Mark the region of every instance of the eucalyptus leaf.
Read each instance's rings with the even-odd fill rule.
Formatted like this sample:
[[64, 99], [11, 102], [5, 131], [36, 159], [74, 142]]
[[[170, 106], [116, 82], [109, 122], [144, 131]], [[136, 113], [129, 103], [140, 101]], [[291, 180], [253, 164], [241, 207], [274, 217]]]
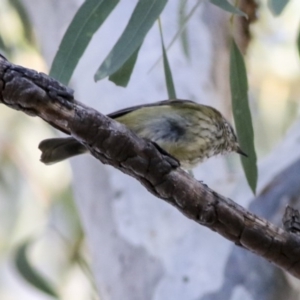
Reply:
[[118, 3], [120, 0], [86, 0], [79, 9], [74, 17], [65, 34], [62, 40], [51, 67], [50, 75], [66, 85], [69, 81], [77, 65], [79, 60], [83, 54], [94, 34], [103, 23]]
[[257, 169], [256, 154], [254, 144], [254, 135], [251, 116], [248, 99], [248, 84], [245, 63], [242, 55], [235, 42], [232, 40], [230, 58], [230, 81], [232, 100], [232, 106], [235, 124], [239, 143], [243, 151], [247, 153], [248, 157], [241, 156], [242, 163], [248, 183], [254, 194], [256, 189], [258, 173]]
[[234, 6], [226, 0], [210, 0], [211, 3], [230, 13], [234, 14], [248, 18], [247, 14], [242, 11], [236, 7]]
[[42, 276], [31, 264], [29, 260], [27, 255], [28, 249], [31, 243], [31, 240], [27, 240], [18, 247], [15, 257], [15, 264], [17, 269], [20, 274], [25, 280], [36, 288], [45, 293], [53, 297], [58, 299], [58, 295], [54, 288], [49, 282], [49, 281]]
[[2, 36], [1, 31], [0, 32], [0, 49], [4, 51], [5, 52], [9, 52], [9, 49], [6, 45]]
[[[185, 28], [186, 22], [187, 17], [185, 16], [187, 15], [186, 10], [187, 4], [187, 0], [182, 0], [180, 1], [179, 10], [179, 24], [180, 36], [180, 40], [183, 50], [184, 53], [187, 58], [189, 58], [190, 54], [187, 29]], [[196, 2], [199, 3], [199, 2], [200, 1]]]
[[274, 16], [279, 16], [282, 12], [289, 1], [290, 0], [268, 0], [268, 6], [270, 10]]
[[[188, 22], [194, 14], [196, 11], [198, 7], [202, 2], [203, 1], [197, 1], [188, 14], [185, 16], [184, 17], [182, 20], [179, 20], [179, 29], [178, 29], [169, 43], [165, 48], [167, 52], [172, 46], [177, 39], [182, 35], [186, 28], [186, 26]], [[150, 69], [149, 72], [149, 74], [160, 61], [162, 58], [163, 57], [159, 57]], [[187, 2], [187, 0], [183, 0], [181, 1]]]
[[32, 23], [25, 8], [24, 9], [24, 4], [19, 0], [9, 0], [10, 3], [14, 8], [17, 12], [23, 27], [24, 35], [24, 36], [27, 40], [30, 43], [35, 44], [35, 40], [33, 32], [34, 32]]
[[165, 78], [168, 94], [168, 98], [171, 99], [176, 99], [176, 93], [172, 74], [169, 63], [165, 47], [163, 39], [163, 35], [160, 21], [159, 20], [159, 25], [161, 40], [162, 49], [163, 57], [163, 61]]
[[122, 67], [113, 74], [109, 76], [109, 80], [113, 82], [117, 85], [119, 86], [126, 87], [129, 81], [135, 64], [138, 56], [138, 53], [140, 49], [140, 47], [138, 47], [138, 48], [123, 65]]
[[100, 80], [117, 72], [128, 60], [137, 50], [141, 45], [146, 35], [150, 29], [153, 25], [155, 21], [159, 16], [164, 8], [168, 0], [139, 0], [126, 27], [121, 36], [97, 71], [94, 77], [96, 81]]

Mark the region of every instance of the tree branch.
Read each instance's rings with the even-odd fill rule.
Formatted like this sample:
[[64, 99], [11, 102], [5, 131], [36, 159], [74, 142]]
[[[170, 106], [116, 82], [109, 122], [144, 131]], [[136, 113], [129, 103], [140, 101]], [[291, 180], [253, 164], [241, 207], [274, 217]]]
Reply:
[[220, 195], [203, 184], [197, 181], [181, 169], [177, 161], [152, 143], [139, 137], [122, 125], [91, 108], [85, 106], [73, 98], [73, 91], [45, 75], [10, 63], [0, 56], [0, 102], [14, 109], [22, 111], [31, 116], [38, 116], [56, 128], [74, 137], [86, 146], [94, 156], [104, 164], [108, 164], [135, 178], [145, 186], [149, 192], [173, 205], [189, 218], [217, 232], [234, 243], [263, 257], [284, 269], [300, 279], [300, 239], [297, 235], [290, 233], [251, 213], [233, 201]]

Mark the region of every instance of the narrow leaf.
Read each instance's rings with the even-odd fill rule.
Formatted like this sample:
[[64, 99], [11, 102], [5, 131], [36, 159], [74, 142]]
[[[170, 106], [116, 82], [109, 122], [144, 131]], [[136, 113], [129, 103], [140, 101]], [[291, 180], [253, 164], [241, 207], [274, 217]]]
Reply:
[[6, 45], [3, 38], [2, 39], [1, 30], [0, 33], [0, 49], [2, 49], [4, 53], [5, 52], [9, 52], [9, 49]]
[[56, 298], [58, 298], [58, 295], [55, 290], [49, 282], [35, 269], [34, 268], [29, 261], [27, 255], [28, 248], [30, 245], [30, 241], [28, 240], [21, 244], [18, 249], [16, 253], [15, 260], [16, 267], [22, 277], [29, 283], [41, 291], [47, 294]]
[[276, 16], [280, 15], [289, 1], [290, 0], [268, 0], [268, 6], [273, 15]]
[[248, 183], [254, 193], [255, 193], [258, 175], [256, 161], [256, 154], [254, 144], [254, 135], [250, 110], [248, 100], [248, 86], [246, 69], [243, 57], [234, 41], [232, 41], [230, 59], [230, 80], [232, 100], [232, 105], [234, 118], [238, 137], [239, 143], [243, 151], [247, 153], [248, 157], [241, 156], [242, 163]]
[[122, 67], [125, 63], [141, 45], [146, 35], [156, 20], [159, 16], [166, 4], [168, 0], [139, 0], [125, 29], [121, 36], [113, 48], [99, 68], [96, 73], [94, 77], [96, 81], [100, 80], [104, 78], [113, 74]]
[[219, 7], [224, 10], [233, 14], [234, 14], [248, 18], [247, 14], [242, 11], [236, 7], [234, 6], [226, 0], [210, 0], [211, 3]]
[[140, 49], [140, 47], [137, 48], [137, 49], [123, 65], [122, 67], [113, 74], [109, 76], [109, 80], [115, 83], [116, 85], [126, 87], [129, 81], [135, 64], [137, 59], [138, 53]]
[[164, 44], [162, 30], [161, 24], [159, 19], [159, 25], [161, 40], [163, 56], [163, 62], [164, 68], [165, 78], [168, 94], [168, 98], [171, 99], [176, 99], [176, 95], [175, 88], [171, 71], [167, 55], [166, 50]]
[[77, 65], [79, 60], [83, 54], [94, 34], [103, 23], [112, 11], [119, 1], [120, 0], [86, 0], [79, 9], [74, 17], [63, 38], [55, 57], [50, 71], [50, 75], [66, 85], [69, 81]]
[[[186, 22], [186, 14], [187, 0], [182, 0], [180, 1], [179, 10], [179, 21], [180, 39], [184, 54], [188, 59], [190, 55], [189, 51], [188, 34], [185, 26]], [[200, 1], [199, 1], [196, 3], [200, 3]]]
[[[202, 2], [203, 1], [197, 1], [195, 5], [193, 6], [191, 10], [185, 17], [182, 21], [184, 23], [180, 24], [180, 28], [178, 29], [169, 43], [165, 48], [167, 52], [169, 52], [168, 51], [177, 39], [182, 34], [185, 29], [188, 22], [194, 14], [198, 7]], [[149, 73], [153, 70], [155, 66], [159, 63], [162, 58], [163, 57], [159, 57], [153, 65], [148, 72]], [[186, 2], [188, 0], [182, 0]]]
[[35, 40], [33, 32], [34, 32], [33, 27], [33, 25], [30, 19], [22, 1], [18, 0], [10, 0], [10, 4], [14, 7], [17, 12], [21, 22], [23, 26], [24, 33], [24, 37], [26, 38], [29, 43], [35, 44], [36, 41]]

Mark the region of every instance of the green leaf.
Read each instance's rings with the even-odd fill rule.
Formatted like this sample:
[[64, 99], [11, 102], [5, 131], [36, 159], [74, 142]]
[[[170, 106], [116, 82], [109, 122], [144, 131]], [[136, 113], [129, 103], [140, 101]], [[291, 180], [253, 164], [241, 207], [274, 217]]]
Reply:
[[18, 14], [19, 17], [23, 27], [22, 29], [24, 30], [24, 36], [27, 40], [29, 43], [36, 44], [35, 38], [34, 35], [33, 25], [27, 12], [22, 1], [18, 0], [9, 0], [10, 3], [14, 8]]
[[219, 7], [224, 10], [233, 14], [234, 14], [248, 18], [247, 14], [242, 11], [228, 2], [227, 0], [210, 0], [211, 3]]
[[165, 78], [168, 94], [169, 99], [176, 99], [176, 93], [172, 75], [168, 59], [164, 43], [162, 29], [161, 24], [159, 19], [159, 27], [160, 31], [161, 41], [163, 56], [163, 62], [164, 68]]
[[[197, 1], [188, 14], [183, 19], [179, 21], [179, 29], [178, 29], [169, 43], [165, 48], [167, 52], [169, 52], [168, 51], [177, 39], [177, 38], [181, 36], [185, 30], [187, 24], [196, 11], [198, 7], [202, 3], [201, 1]], [[154, 68], [159, 63], [162, 58], [160, 56], [150, 69], [149, 72], [150, 73]], [[186, 2], [188, 1], [186, 0], [180, 0]], [[181, 18], [180, 16], [179, 18]], [[182, 20], [182, 24], [181, 22]], [[188, 48], [188, 45], [187, 46]]]
[[9, 48], [7, 47], [6, 46], [6, 45], [3, 38], [2, 39], [1, 30], [0, 32], [0, 49], [1, 49], [6, 52], [8, 52]]
[[115, 72], [121, 68], [141, 45], [146, 35], [164, 8], [168, 0], [139, 0], [125, 29], [121, 36], [113, 48], [99, 68], [96, 73], [94, 77], [96, 81], [100, 80], [115, 73]]
[[140, 49], [140, 47], [137, 48], [137, 49], [123, 65], [121, 68], [111, 75], [109, 76], [109, 80], [113, 82], [117, 85], [119, 86], [126, 87], [129, 81], [135, 64], [137, 59], [138, 53]]
[[17, 250], [15, 258], [15, 264], [17, 269], [22, 277], [29, 283], [41, 291], [45, 293], [58, 299], [58, 295], [57, 293], [50, 283], [33, 267], [29, 261], [27, 255], [29, 245], [30, 247], [31, 240], [28, 240], [21, 244]]
[[246, 69], [243, 57], [234, 41], [232, 41], [230, 57], [230, 80], [233, 112], [239, 143], [243, 151], [247, 153], [248, 157], [241, 156], [242, 163], [248, 183], [254, 193], [255, 193], [258, 174], [256, 162], [256, 154], [254, 144], [254, 135], [251, 116], [248, 99], [248, 86]]
[[86, 0], [79, 9], [74, 17], [63, 38], [55, 57], [50, 71], [50, 75], [66, 85], [69, 81], [81, 57], [93, 36], [93, 35], [103, 23], [112, 11], [119, 1], [120, 0]]
[[[186, 14], [187, 0], [181, 0], [179, 6], [179, 21], [180, 39], [184, 54], [188, 59], [190, 55], [189, 50], [188, 35], [187, 31], [185, 27], [187, 19]], [[199, 3], [200, 3], [200, 1], [196, 2]]]
[[268, 0], [268, 6], [273, 15], [276, 16], [280, 15], [289, 1], [290, 0]]

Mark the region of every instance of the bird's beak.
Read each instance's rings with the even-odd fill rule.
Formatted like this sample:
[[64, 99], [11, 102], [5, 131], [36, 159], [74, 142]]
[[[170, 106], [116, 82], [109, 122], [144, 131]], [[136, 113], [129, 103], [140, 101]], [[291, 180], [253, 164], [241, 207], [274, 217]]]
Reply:
[[246, 157], [248, 157], [248, 155], [243, 151], [242, 150], [238, 145], [236, 152], [237, 152], [237, 153]]

